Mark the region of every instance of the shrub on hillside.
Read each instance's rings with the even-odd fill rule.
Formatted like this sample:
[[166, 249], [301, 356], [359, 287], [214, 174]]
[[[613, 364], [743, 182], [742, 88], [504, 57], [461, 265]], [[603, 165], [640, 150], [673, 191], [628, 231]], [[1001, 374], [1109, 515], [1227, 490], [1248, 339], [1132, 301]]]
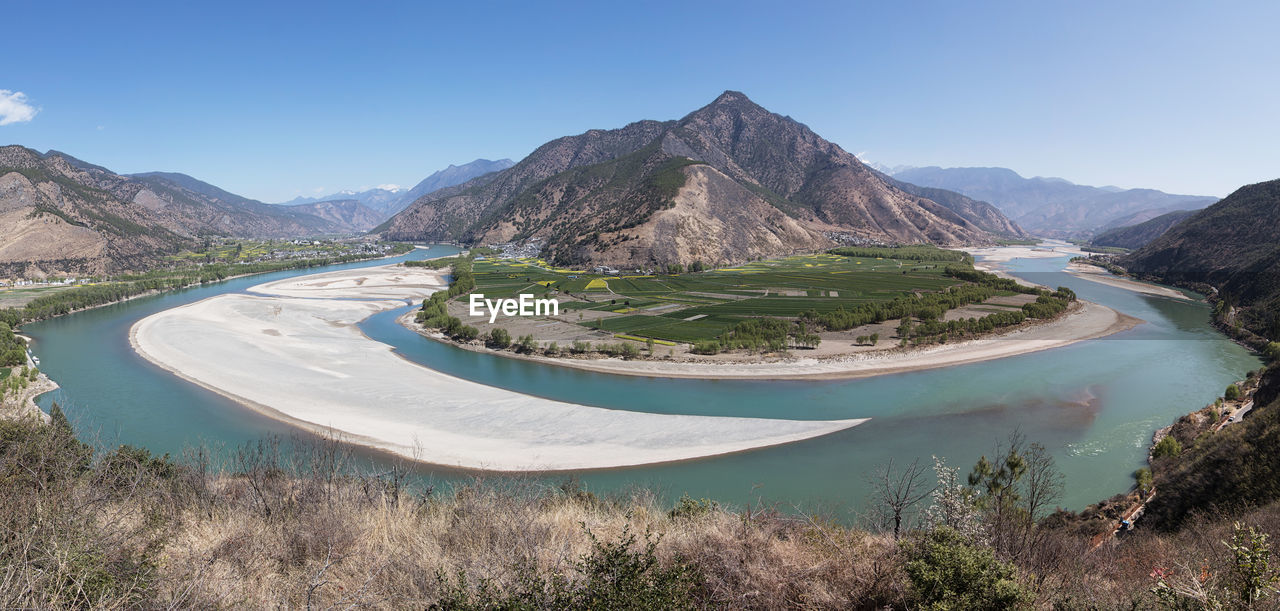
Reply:
[[912, 586], [913, 608], [942, 610], [977, 609], [995, 610], [1020, 608], [1031, 602], [1032, 594], [1018, 583], [1015, 567], [998, 560], [990, 548], [975, 544], [952, 529], [943, 527], [936, 529], [916, 539], [902, 543], [907, 559], [904, 568]]
[[483, 578], [474, 587], [468, 584], [465, 573], [453, 578], [439, 576], [442, 596], [436, 607], [446, 609], [473, 610], [506, 609], [695, 609], [695, 592], [703, 580], [695, 567], [679, 559], [665, 567], [656, 556], [657, 538], [646, 533], [643, 544], [626, 526], [618, 541], [602, 541], [589, 532], [593, 550], [573, 564], [582, 578], [572, 581], [559, 573], [546, 576], [529, 566], [517, 571], [521, 576], [514, 587], [504, 591]]
[[1180, 455], [1182, 451], [1182, 446], [1180, 442], [1171, 435], [1166, 435], [1152, 448], [1152, 457], [1156, 459]]

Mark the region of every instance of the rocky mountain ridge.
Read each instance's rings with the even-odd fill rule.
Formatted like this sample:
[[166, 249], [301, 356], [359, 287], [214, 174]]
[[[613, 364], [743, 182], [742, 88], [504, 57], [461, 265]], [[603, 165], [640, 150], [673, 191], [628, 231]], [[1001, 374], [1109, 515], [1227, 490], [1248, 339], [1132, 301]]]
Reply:
[[1242, 187], [1217, 203], [1176, 224], [1161, 236], [1118, 261], [1132, 273], [1157, 279], [1167, 283], [1197, 286], [1211, 285], [1218, 291], [1219, 311], [1225, 321], [1232, 325], [1238, 324], [1254, 334], [1272, 341], [1280, 341], [1280, 235], [1275, 231], [1280, 225], [1280, 179]]
[[639, 121], [614, 130], [593, 130], [547, 142], [511, 168], [424, 196], [378, 229], [389, 239], [492, 243], [535, 239], [545, 242], [545, 255], [560, 263], [593, 263], [627, 267], [696, 262], [719, 264], [830, 247], [840, 242], [966, 244], [991, 243], [994, 236], [966, 216], [932, 200], [906, 192], [797, 121], [763, 109], [738, 92], [728, 91], [706, 106], [677, 121]]
[[1091, 245], [1103, 247], [1115, 247], [1134, 250], [1139, 248], [1159, 237], [1182, 221], [1196, 214], [1194, 210], [1181, 210], [1164, 214], [1142, 222], [1117, 227], [1101, 232], [1091, 240]]
[[19, 145], [0, 147], [0, 276], [40, 275], [46, 273], [100, 273], [143, 268], [159, 256], [192, 246], [198, 236], [289, 237], [344, 233], [355, 231], [337, 219], [326, 219], [302, 209], [275, 206], [240, 197], [180, 173], [154, 173], [125, 176], [55, 151], [43, 154]]

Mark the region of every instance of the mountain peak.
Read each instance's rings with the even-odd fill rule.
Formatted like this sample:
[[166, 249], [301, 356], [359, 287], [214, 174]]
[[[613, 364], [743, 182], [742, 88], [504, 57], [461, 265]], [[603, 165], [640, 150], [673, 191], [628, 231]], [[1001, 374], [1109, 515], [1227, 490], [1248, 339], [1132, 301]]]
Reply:
[[750, 99], [742, 92], [731, 90], [726, 90], [711, 103], [714, 105], [741, 103], [742, 102], [752, 103]]
[[[421, 198], [386, 224], [382, 234], [392, 239], [455, 240], [466, 243], [495, 243], [539, 238], [547, 260], [576, 264], [592, 262], [631, 268], [674, 262], [731, 263], [752, 257], [824, 249], [838, 238], [857, 242], [958, 244], [991, 242], [991, 236], [955, 209], [895, 187], [870, 172], [853, 156], [793, 119], [768, 111], [739, 91], [728, 90], [701, 108], [676, 121], [638, 121], [614, 130], [597, 129], [547, 142], [516, 165], [467, 188]], [[1003, 223], [1009, 222], [988, 206], [982, 210]]]
[[735, 112], [740, 114], [750, 112], [771, 113], [753, 101], [742, 92], [731, 90], [727, 90], [701, 110], [722, 111]]

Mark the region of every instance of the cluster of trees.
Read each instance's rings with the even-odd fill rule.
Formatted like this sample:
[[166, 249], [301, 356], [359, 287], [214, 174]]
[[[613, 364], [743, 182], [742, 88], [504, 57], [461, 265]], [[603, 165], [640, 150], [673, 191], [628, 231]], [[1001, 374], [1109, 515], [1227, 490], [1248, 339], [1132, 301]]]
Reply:
[[0, 321], [0, 367], [14, 367], [26, 364], [25, 342], [14, 334], [10, 322]]
[[[829, 330], [844, 330], [896, 319], [903, 321], [898, 330], [899, 338], [917, 343], [944, 341], [948, 338], [980, 333], [1022, 323], [1028, 318], [1052, 318], [1066, 309], [1077, 297], [1069, 288], [1061, 287], [1052, 292], [1019, 284], [1013, 280], [965, 267], [947, 266], [945, 274], [971, 283], [953, 287], [943, 292], [900, 297], [888, 302], [863, 304], [852, 309], [840, 308], [831, 312], [808, 311], [801, 314], [800, 319]], [[1038, 295], [1036, 302], [1023, 305], [1020, 311], [996, 312], [980, 318], [974, 317], [943, 322], [941, 318], [946, 311], [986, 300], [1003, 292]]]
[[[583, 355], [594, 352], [608, 356], [627, 358], [636, 358], [640, 356], [640, 348], [631, 342], [621, 342], [595, 345], [583, 340], [576, 340], [566, 347], [562, 347], [556, 342], [552, 342], [542, 349], [543, 354], [550, 356], [558, 356], [565, 354]], [[537, 350], [537, 346], [530, 346], [527, 351], [531, 353]], [[517, 351], [523, 352], [524, 348], [517, 341]], [[533, 337], [529, 334], [529, 342], [533, 343]]]
[[904, 319], [898, 330], [899, 337], [916, 344], [945, 342], [949, 339], [988, 332], [1001, 328], [1018, 325], [1030, 318], [1039, 319], [1051, 318], [1063, 312], [1076, 297], [1069, 288], [1060, 287], [1052, 293], [1045, 291], [1034, 302], [1022, 305], [1020, 310], [1016, 311], [997, 312], [981, 317], [943, 321], [936, 319], [924, 319], [917, 325], [913, 325], [911, 319]]
[[500, 327], [496, 327], [489, 332], [485, 337], [485, 343], [487, 347], [500, 350], [510, 347], [512, 343], [511, 335], [508, 331]]
[[910, 319], [904, 319], [898, 328], [898, 337], [918, 344], [944, 341], [949, 338], [988, 332], [1001, 328], [1022, 324], [1028, 317], [1024, 311], [1008, 311], [1006, 312], [997, 312], [981, 317], [943, 321], [934, 319], [924, 320], [916, 324]]
[[972, 261], [971, 256], [961, 251], [940, 249], [931, 245], [910, 245], [893, 247], [840, 247], [829, 250], [830, 254], [850, 257], [895, 259], [919, 261], [957, 262]]
[[1066, 310], [1070, 303], [1075, 300], [1075, 295], [1064, 287], [1059, 287], [1059, 290], [1051, 294], [1043, 294], [1038, 296], [1035, 302], [1024, 304], [1021, 308], [1029, 318], [1044, 319], [1052, 318]]
[[1064, 479], [1047, 449], [1014, 433], [989, 456], [982, 456], [966, 476], [935, 456], [933, 479], [919, 460], [904, 466], [891, 461], [873, 470], [866, 478], [872, 492], [866, 517], [872, 529], [893, 534], [905, 556], [903, 569], [911, 585], [912, 609], [1011, 609], [1028, 607], [1035, 595], [1019, 578], [1019, 567], [1036, 566], [1055, 533], [1043, 524], [1063, 492]]
[[880, 337], [879, 333], [874, 333], [869, 335], [856, 337], [855, 342], [860, 345], [876, 345], [879, 341]]
[[477, 328], [463, 323], [460, 319], [449, 314], [447, 310], [448, 292], [442, 291], [433, 294], [423, 301], [423, 305], [415, 317], [416, 322], [426, 327], [439, 329], [447, 336], [456, 341], [463, 342], [469, 342], [478, 338], [480, 334]]
[[838, 331], [895, 319], [916, 318], [923, 320], [937, 319], [948, 310], [983, 301], [997, 294], [997, 289], [981, 285], [965, 285], [951, 288], [945, 292], [899, 297], [887, 302], [861, 304], [850, 309], [841, 308], [830, 312], [807, 311], [800, 314], [801, 319], [829, 330]]
[[[447, 336], [456, 341], [469, 342], [479, 338], [480, 334], [477, 328], [463, 323], [460, 319], [449, 314], [447, 310], [447, 302], [452, 298], [469, 292], [475, 288], [475, 282], [471, 255], [448, 259], [406, 262], [406, 264], [422, 264], [449, 261], [453, 268], [450, 284], [447, 290], [436, 292], [423, 301], [423, 305], [415, 317], [416, 322], [426, 327], [439, 329]], [[510, 337], [507, 333], [504, 348], [510, 345]], [[492, 334], [486, 338], [486, 343], [492, 343]], [[437, 267], [438, 266], [416, 265], [414, 266]], [[506, 334], [505, 330], [497, 329]]]
[[523, 354], [531, 354], [537, 351], [538, 345], [533, 335], [531, 334], [527, 334], [519, 337], [513, 344], [516, 352]]
[[804, 320], [792, 321], [776, 318], [767, 317], [750, 319], [738, 323], [720, 336], [718, 342], [720, 349], [727, 350], [741, 349], [754, 351], [759, 350], [779, 351], [794, 347], [814, 348], [820, 344], [820, 337], [811, 331], [809, 326]]
[[594, 347], [595, 351], [606, 356], [625, 358], [636, 358], [640, 356], [640, 350], [635, 344], [628, 342], [615, 342], [617, 343], [599, 344]]
[[[947, 275], [971, 283], [966, 285], [950, 287], [947, 291], [900, 297], [888, 302], [870, 303], [846, 310], [843, 306], [832, 312], [807, 311], [801, 314], [801, 318], [829, 330], [838, 331], [891, 320], [913, 318], [926, 321], [938, 319], [948, 310], [984, 301], [1002, 292], [1011, 292], [1023, 294], [1038, 294], [1045, 292], [1038, 288], [1024, 286], [1012, 280], [970, 268], [957, 266], [949, 266], [944, 270]], [[1069, 296], [1069, 300], [1074, 300], [1075, 296], [1069, 289], [1060, 288], [1053, 296]]]
[[1038, 294], [1042, 290], [1035, 287], [1025, 286], [1010, 278], [1003, 278], [994, 274], [969, 267], [955, 266], [947, 266], [944, 270], [945, 275], [969, 282], [993, 288], [998, 290], [1024, 294]]
[[1084, 257], [1073, 257], [1070, 261], [1073, 263], [1078, 263], [1092, 265], [1099, 267], [1117, 275], [1123, 276], [1127, 276], [1128, 272], [1122, 267], [1114, 263], [1112, 257], [1104, 255], [1095, 255]]
[[34, 382], [37, 378], [39, 374], [38, 369], [28, 367], [23, 365], [22, 369], [16, 372], [12, 372], [0, 382], [0, 400], [2, 400], [10, 394], [18, 395], [29, 386], [30, 382]]
[[448, 299], [468, 293], [475, 289], [476, 285], [473, 270], [473, 261], [471, 256], [460, 258], [453, 264], [451, 274], [451, 281], [447, 293]]

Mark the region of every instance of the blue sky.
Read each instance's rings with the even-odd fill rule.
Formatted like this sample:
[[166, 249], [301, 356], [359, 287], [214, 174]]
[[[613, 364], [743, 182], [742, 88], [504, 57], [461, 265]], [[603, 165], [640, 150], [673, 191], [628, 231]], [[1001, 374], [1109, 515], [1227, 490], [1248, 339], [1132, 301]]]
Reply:
[[1243, 184], [1280, 177], [1280, 43], [1275, 34], [1280, 4], [1273, 1], [1213, 3], [1143, 2], [657, 2], [281, 3], [14, 2], [5, 7], [5, 61], [0, 62], [0, 124], [0, 142], [64, 151], [120, 172], [181, 171], [241, 194], [267, 201], [388, 183], [411, 185], [436, 169], [480, 157], [519, 159], [547, 140], [593, 128], [615, 128], [637, 119], [675, 119], [711, 101], [724, 89], [741, 90], [769, 110], [794, 117], [851, 152], [885, 164], [1010, 167], [1025, 175], [1059, 176], [1084, 184], [1154, 187], [1173, 192], [1224, 195]]

